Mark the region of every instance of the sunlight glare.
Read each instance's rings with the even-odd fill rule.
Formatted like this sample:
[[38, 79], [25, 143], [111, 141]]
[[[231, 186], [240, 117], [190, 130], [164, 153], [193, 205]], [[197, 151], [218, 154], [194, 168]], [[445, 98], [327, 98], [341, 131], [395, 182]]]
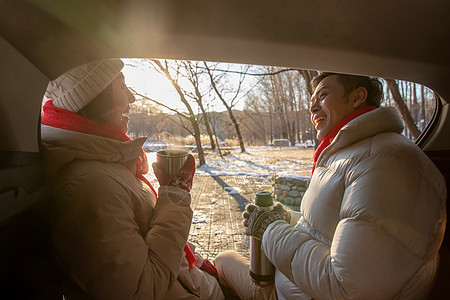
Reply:
[[[147, 96], [152, 99], [156, 100], [169, 106], [175, 108], [183, 109], [183, 105], [179, 99], [179, 97], [170, 83], [165, 77], [154, 70], [146, 63], [141, 59], [122, 59], [125, 65], [122, 71], [124, 73], [126, 85], [139, 93]], [[139, 105], [140, 96], [136, 96], [136, 104]], [[167, 109], [160, 107], [165, 112], [170, 112]]]

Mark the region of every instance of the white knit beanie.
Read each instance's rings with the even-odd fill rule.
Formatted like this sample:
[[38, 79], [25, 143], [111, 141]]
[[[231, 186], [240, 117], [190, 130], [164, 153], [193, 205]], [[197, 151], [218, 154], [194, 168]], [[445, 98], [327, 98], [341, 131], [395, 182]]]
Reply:
[[104, 90], [120, 73], [124, 65], [121, 59], [110, 59], [86, 64], [72, 69], [49, 83], [44, 96], [52, 100], [55, 106], [61, 108], [74, 112], [78, 112], [88, 104]]

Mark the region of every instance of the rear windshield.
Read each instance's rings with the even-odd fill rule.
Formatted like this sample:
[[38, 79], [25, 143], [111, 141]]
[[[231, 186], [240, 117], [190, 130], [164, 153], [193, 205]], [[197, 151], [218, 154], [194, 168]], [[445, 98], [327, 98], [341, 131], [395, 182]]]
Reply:
[[[125, 65], [124, 72], [127, 85], [135, 95], [136, 99], [131, 111], [130, 133], [133, 137], [142, 136], [152, 137], [156, 140], [176, 138], [185, 143], [193, 143], [190, 123], [186, 117], [190, 115], [199, 116], [200, 129], [208, 145], [208, 130], [214, 131], [219, 143], [234, 145], [238, 144], [235, 123], [239, 124], [243, 142], [250, 146], [271, 145], [300, 145], [304, 147], [311, 147], [317, 144], [314, 127], [310, 120], [309, 106], [312, 90], [310, 82], [320, 71], [264, 66], [188, 61], [137, 59], [124, 59]], [[384, 97], [382, 105], [397, 108], [405, 127], [403, 134], [411, 140], [416, 140], [432, 118], [437, 103], [434, 92], [422, 85], [405, 81], [380, 78], [383, 85]]]

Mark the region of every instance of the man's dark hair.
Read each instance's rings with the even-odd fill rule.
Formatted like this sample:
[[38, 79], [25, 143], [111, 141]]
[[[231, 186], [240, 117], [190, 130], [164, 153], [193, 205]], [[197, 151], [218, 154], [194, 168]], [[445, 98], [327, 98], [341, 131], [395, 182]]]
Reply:
[[317, 87], [320, 82], [327, 77], [333, 75], [338, 75], [338, 80], [343, 86], [345, 90], [346, 94], [354, 90], [359, 87], [363, 87], [367, 90], [368, 94], [366, 101], [368, 106], [372, 106], [379, 107], [383, 99], [383, 87], [382, 83], [378, 78], [365, 76], [352, 75], [335, 73], [327, 72], [323, 72], [318, 75], [311, 80], [311, 85], [313, 90]]

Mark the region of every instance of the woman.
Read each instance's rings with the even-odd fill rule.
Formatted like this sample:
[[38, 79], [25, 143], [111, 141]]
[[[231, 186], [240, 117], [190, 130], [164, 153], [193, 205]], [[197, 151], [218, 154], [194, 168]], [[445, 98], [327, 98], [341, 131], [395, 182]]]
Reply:
[[[199, 299], [222, 299], [223, 295], [215, 277], [198, 269], [198, 262], [186, 244], [192, 217], [190, 189], [195, 171], [195, 161], [191, 154], [182, 170], [170, 179], [157, 164], [152, 165], [160, 186], [158, 194], [144, 176], [148, 169], [146, 157], [142, 148], [145, 138], [132, 140], [127, 134], [129, 119], [126, 115], [135, 99], [126, 86], [122, 71], [123, 63], [119, 58], [86, 64], [71, 70], [49, 83], [46, 94], [49, 99], [43, 107], [44, 113], [41, 118], [42, 146], [45, 165], [52, 182], [54, 196], [53, 217], [51, 221], [53, 243], [60, 266], [69, 279], [70, 285], [65, 292], [69, 298], [87, 297], [97, 299]], [[214, 275], [216, 270], [206, 261], [202, 268]]]

